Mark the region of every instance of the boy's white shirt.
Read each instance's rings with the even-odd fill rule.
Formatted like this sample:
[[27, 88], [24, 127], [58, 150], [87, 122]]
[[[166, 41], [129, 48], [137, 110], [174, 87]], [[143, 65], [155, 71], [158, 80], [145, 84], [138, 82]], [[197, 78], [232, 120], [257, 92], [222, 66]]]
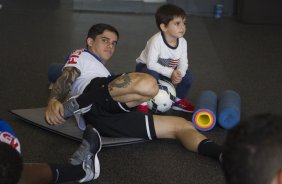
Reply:
[[168, 46], [165, 42], [162, 36], [161, 32], [158, 32], [148, 40], [145, 48], [141, 53], [139, 57], [136, 60], [137, 63], [141, 63], [146, 64], [148, 69], [153, 70], [166, 77], [171, 78], [172, 73], [175, 68], [174, 68], [160, 64], [161, 59], [162, 60], [174, 60], [174, 62], [178, 62], [176, 67], [181, 73], [183, 77], [185, 75], [188, 68], [188, 63], [187, 44], [186, 40], [183, 37], [178, 39], [178, 46], [174, 48]]

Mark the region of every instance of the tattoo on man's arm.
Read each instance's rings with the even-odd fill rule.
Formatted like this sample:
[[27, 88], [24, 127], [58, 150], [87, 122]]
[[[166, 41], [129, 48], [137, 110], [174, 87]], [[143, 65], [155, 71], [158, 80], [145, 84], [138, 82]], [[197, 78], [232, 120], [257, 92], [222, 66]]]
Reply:
[[114, 86], [116, 88], [125, 88], [129, 86], [131, 82], [131, 79], [129, 75], [128, 74], [124, 74], [126, 75], [123, 75], [119, 77], [112, 81], [109, 85], [109, 89], [110, 91], [113, 90]]
[[68, 95], [72, 84], [75, 80], [80, 74], [80, 72], [77, 68], [71, 67], [66, 67], [64, 70], [62, 75], [58, 78], [53, 87], [51, 91], [50, 97], [49, 99], [55, 98], [61, 102], [63, 102]]

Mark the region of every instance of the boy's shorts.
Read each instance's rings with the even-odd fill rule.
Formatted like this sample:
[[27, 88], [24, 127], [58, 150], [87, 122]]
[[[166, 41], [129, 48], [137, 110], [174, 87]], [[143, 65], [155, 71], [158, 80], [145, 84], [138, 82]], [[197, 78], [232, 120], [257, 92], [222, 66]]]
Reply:
[[[135, 110], [135, 108], [128, 108], [126, 104], [114, 101], [110, 95], [108, 90], [105, 90], [107, 94], [102, 96], [105, 98], [104, 102], [94, 103], [91, 108], [91, 110], [84, 115], [86, 122], [92, 124], [99, 132], [102, 136], [113, 137], [125, 137], [142, 138], [150, 140], [156, 139], [156, 136], [152, 114], [146, 114]], [[84, 91], [85, 92], [94, 91], [98, 88], [108, 88], [108, 85], [111, 81], [120, 76], [120, 75], [116, 76], [112, 76], [107, 78], [96, 78], [91, 81]]]

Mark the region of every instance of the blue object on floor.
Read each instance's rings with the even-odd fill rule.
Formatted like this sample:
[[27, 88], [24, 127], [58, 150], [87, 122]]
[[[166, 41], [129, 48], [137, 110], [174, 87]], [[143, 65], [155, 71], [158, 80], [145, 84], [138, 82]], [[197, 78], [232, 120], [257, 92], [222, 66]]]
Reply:
[[241, 112], [241, 100], [240, 95], [236, 92], [232, 90], [226, 90], [220, 95], [218, 105], [217, 120], [218, 123], [222, 128], [229, 129], [233, 128], [236, 124], [237, 125], [240, 120]]
[[62, 69], [64, 66], [64, 64], [60, 63], [53, 63], [49, 66], [48, 71], [48, 78], [49, 82], [53, 83], [57, 82], [56, 81], [62, 73]]
[[207, 91], [202, 91], [198, 99], [196, 104], [194, 114], [193, 112], [192, 122], [195, 128], [201, 131], [208, 131], [212, 129], [216, 124], [216, 120], [217, 100], [217, 96], [214, 92], [210, 90], [205, 90]]

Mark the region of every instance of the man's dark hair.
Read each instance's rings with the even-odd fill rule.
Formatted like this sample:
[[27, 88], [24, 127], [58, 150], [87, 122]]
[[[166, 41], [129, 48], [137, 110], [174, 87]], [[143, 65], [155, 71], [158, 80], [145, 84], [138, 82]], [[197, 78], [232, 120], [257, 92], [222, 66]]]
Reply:
[[222, 165], [226, 178], [227, 184], [266, 184], [271, 182], [273, 178], [282, 168], [282, 115], [266, 114], [260, 114], [240, 122], [237, 126], [228, 133], [224, 146], [223, 155], [223, 161]]
[[168, 25], [169, 22], [175, 17], [179, 17], [186, 18], [186, 14], [184, 10], [181, 8], [175, 5], [171, 4], [166, 4], [160, 7], [159, 7], [155, 14], [155, 18], [157, 26], [161, 31], [160, 24]]
[[111, 31], [109, 32], [114, 32], [117, 36], [117, 38], [119, 38], [119, 34], [117, 30], [117, 29], [112, 26], [107, 24], [99, 23], [100, 24], [96, 24], [91, 27], [88, 32], [87, 37], [88, 39], [89, 37], [92, 38], [94, 41], [96, 37], [96, 36], [101, 34], [106, 30]]
[[17, 184], [20, 178], [23, 167], [23, 163], [22, 159], [20, 155], [16, 150], [6, 143], [0, 142], [0, 183], [3, 184]]

